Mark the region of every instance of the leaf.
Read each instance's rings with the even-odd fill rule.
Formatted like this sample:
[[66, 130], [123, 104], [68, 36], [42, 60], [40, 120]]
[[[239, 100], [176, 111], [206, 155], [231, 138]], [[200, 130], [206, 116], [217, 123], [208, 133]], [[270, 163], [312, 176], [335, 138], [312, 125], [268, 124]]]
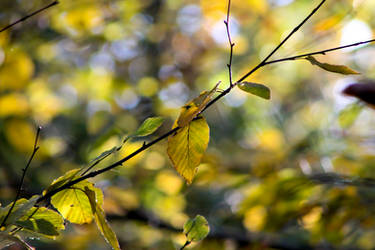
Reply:
[[351, 126], [354, 123], [361, 112], [363, 108], [363, 106], [357, 103], [353, 103], [355, 104], [348, 105], [344, 110], [340, 111], [338, 119], [339, 123], [342, 128], [347, 128]]
[[142, 137], [147, 136], [155, 132], [163, 123], [165, 119], [162, 117], [152, 117], [146, 119], [132, 136], [133, 137]]
[[1, 232], [0, 235], [0, 249], [4, 249], [4, 248], [14, 244], [14, 243], [18, 243], [19, 244], [27, 249], [32, 250], [34, 250], [34, 248], [27, 244], [27, 243], [17, 236], [15, 236]]
[[187, 241], [191, 242], [195, 241], [199, 241], [205, 238], [208, 234], [210, 230], [207, 220], [202, 216], [201, 215], [197, 215], [194, 219], [190, 219], [184, 224], [183, 229], [183, 233], [186, 235]]
[[343, 91], [344, 94], [355, 97], [365, 102], [370, 105], [370, 107], [374, 108], [375, 102], [375, 82], [371, 80], [366, 80], [366, 81], [359, 83], [352, 84], [345, 88]]
[[255, 83], [249, 82], [240, 82], [242, 83], [238, 83], [237, 85], [240, 89], [244, 91], [252, 94], [265, 99], [269, 100], [271, 96], [269, 88], [262, 84]]
[[[167, 152], [174, 166], [178, 173], [184, 177], [190, 185], [196, 173], [196, 169], [200, 163], [203, 156], [208, 145], [209, 139], [209, 129], [208, 125], [203, 117], [200, 118], [192, 121], [186, 126], [179, 130], [176, 134], [172, 135], [168, 138], [168, 147]], [[177, 121], [176, 121], [173, 127], [177, 127]]]
[[15, 223], [15, 224], [33, 232], [41, 234], [45, 236], [59, 236], [59, 231], [64, 229], [64, 220], [60, 214], [50, 209], [43, 207], [34, 207], [27, 211], [29, 212]]
[[96, 188], [94, 188], [95, 191], [86, 187], [85, 192], [87, 196], [89, 199], [96, 223], [98, 228], [107, 242], [110, 244], [113, 249], [120, 249], [119, 243], [117, 239], [116, 235], [110, 226], [105, 218], [105, 214], [103, 209], [101, 205], [97, 201], [103, 198], [98, 199], [97, 195], [98, 196], [104, 197], [100, 189]]
[[[17, 220], [24, 216], [28, 210], [30, 210], [35, 204], [39, 196], [35, 195], [30, 199], [29, 200], [23, 199], [18, 199], [11, 213], [7, 219], [5, 226], [14, 224]], [[1, 207], [0, 214], [0, 222], [2, 222], [12, 205], [12, 203], [7, 206], [8, 207], [2, 208]]]
[[361, 74], [357, 72], [346, 66], [342, 65], [337, 65], [325, 63], [322, 63], [317, 60], [313, 57], [311, 56], [307, 56], [305, 59], [309, 61], [312, 65], [315, 65], [325, 70], [330, 72], [342, 74], [346, 75], [357, 74]]
[[177, 120], [177, 123], [180, 128], [184, 127], [190, 123], [207, 105], [216, 91], [218, 86], [220, 82], [215, 85], [213, 89], [209, 91], [204, 91], [197, 97], [183, 106], [181, 110], [180, 114]]
[[120, 147], [114, 146], [114, 147], [101, 153], [100, 155], [95, 158], [91, 160], [91, 162], [95, 162], [93, 161], [99, 162], [101, 161], [110, 155], [119, 150], [119, 148], [122, 148]]
[[87, 187], [91, 189], [93, 188], [93, 184], [87, 181], [82, 181], [69, 188], [59, 192], [53, 196], [52, 195], [51, 201], [52, 205], [57, 209], [64, 218], [68, 220], [72, 223], [81, 224], [86, 223], [90, 223], [94, 216], [89, 199], [85, 192], [85, 188]]
[[82, 169], [75, 169], [69, 171], [64, 175], [54, 180], [51, 184], [47, 189], [43, 191], [43, 195], [45, 195], [47, 193], [52, 191], [77, 178], [78, 178], [77, 176], [78, 172]]

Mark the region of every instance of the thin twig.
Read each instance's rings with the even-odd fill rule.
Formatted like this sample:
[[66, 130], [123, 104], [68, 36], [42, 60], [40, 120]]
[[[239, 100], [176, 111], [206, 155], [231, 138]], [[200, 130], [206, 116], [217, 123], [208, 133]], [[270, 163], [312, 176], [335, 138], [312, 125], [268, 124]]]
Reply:
[[191, 242], [187, 240], [185, 243], [180, 249], [181, 250], [185, 249], [185, 247], [189, 245]]
[[277, 63], [285, 61], [295, 60], [301, 58], [308, 57], [306, 56], [320, 55], [318, 54], [324, 55], [329, 52], [330, 52], [347, 48], [361, 45], [370, 43], [375, 42], [375, 39], [371, 39], [371, 40], [364, 41], [351, 44], [343, 46], [337, 47], [319, 51], [313, 52], [308, 53], [294, 56], [289, 57], [275, 60], [267, 62], [264, 64], [267, 65]]
[[276, 47], [264, 60], [251, 70], [237, 81], [236, 83], [240, 83], [241, 82], [260, 68], [263, 67], [270, 57], [276, 53], [285, 43], [290, 38], [313, 16], [321, 7], [326, 1], [327, 0], [322, 0], [318, 6], [302, 21], [299, 25], [295, 27], [283, 41], [277, 46]]
[[231, 87], [233, 86], [232, 77], [232, 69], [233, 51], [233, 47], [236, 45], [232, 41], [230, 33], [229, 22], [231, 2], [231, 0], [228, 0], [227, 16], [225, 21], [224, 19], [224, 25], [225, 23], [227, 35], [230, 48], [230, 51], [229, 62], [227, 65], [229, 73], [229, 82]]
[[[96, 176], [100, 174], [113, 169], [118, 166], [122, 165], [123, 163], [137, 155], [156, 143], [164, 139], [178, 131], [181, 128], [177, 127], [173, 129], [141, 147], [140, 148], [124, 158], [114, 163], [109, 166], [99, 170], [91, 172], [67, 183], [58, 188], [46, 193], [37, 200], [37, 203], [47, 200], [51, 197], [57, 193], [70, 187], [82, 181]], [[235, 84], [231, 85], [219, 95], [207, 104], [207, 105], [198, 115], [205, 111], [209, 107], [231, 91], [236, 84], [242, 81], [256, 71], [265, 65], [266, 61], [296, 32], [298, 31], [307, 20], [313, 16], [326, 0], [323, 0], [299, 25], [295, 27], [291, 33], [261, 62], [248, 73], [239, 79]]]
[[8, 25], [0, 30], [0, 33], [8, 29], [9, 29], [15, 25], [26, 20], [31, 17], [51, 7], [58, 4], [59, 3], [57, 0], [53, 2], [44, 7], [29, 14], [19, 19], [11, 24]]
[[17, 201], [18, 200], [22, 190], [22, 188], [26, 174], [27, 171], [35, 155], [39, 149], [39, 146], [37, 146], [40, 133], [41, 129], [40, 125], [37, 130], [37, 131], [34, 144], [33, 151], [24, 169], [22, 169], [23, 173], [17, 190], [16, 196], [12, 205], [2, 222], [0, 226], [0, 228], [4, 226], [7, 220], [11, 213], [14, 208]]

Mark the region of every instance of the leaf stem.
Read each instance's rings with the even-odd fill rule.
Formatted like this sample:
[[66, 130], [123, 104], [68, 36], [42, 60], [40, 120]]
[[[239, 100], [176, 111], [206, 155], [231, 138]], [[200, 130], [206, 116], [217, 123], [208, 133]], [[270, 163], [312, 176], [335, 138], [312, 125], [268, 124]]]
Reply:
[[22, 169], [23, 174], [22, 175], [20, 182], [18, 186], [16, 196], [12, 205], [8, 211], [8, 212], [4, 218], [0, 226], [0, 228], [4, 226], [7, 220], [15, 206], [16, 203], [20, 196], [22, 189], [22, 188], [26, 174], [27, 171], [35, 155], [39, 149], [39, 147], [37, 146], [40, 133], [41, 129], [40, 125], [37, 129], [37, 131], [33, 148], [33, 151], [24, 169]]
[[5, 30], [9, 29], [15, 25], [22, 22], [39, 13], [55, 5], [59, 4], [59, 2], [57, 0], [53, 2], [44, 7], [33, 12], [25, 16], [10, 24], [6, 26], [0, 30], [0, 33], [5, 31]]

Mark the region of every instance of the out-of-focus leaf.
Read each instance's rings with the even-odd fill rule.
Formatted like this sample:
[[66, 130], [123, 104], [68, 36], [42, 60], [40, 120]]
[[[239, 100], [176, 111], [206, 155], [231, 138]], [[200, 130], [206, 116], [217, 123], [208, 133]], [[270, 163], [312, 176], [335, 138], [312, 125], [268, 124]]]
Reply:
[[110, 244], [113, 249], [120, 249], [120, 246], [115, 233], [114, 232], [111, 228], [107, 221], [105, 217], [105, 214], [101, 204], [97, 202], [99, 201], [97, 200], [102, 200], [103, 195], [100, 189], [96, 188], [90, 189], [87, 187], [85, 187], [85, 192], [87, 196], [89, 199], [96, 223], [98, 228], [107, 242]]
[[165, 119], [162, 117], [150, 117], [152, 118], [147, 118], [141, 125], [133, 135], [133, 137], [142, 137], [147, 136], [155, 132], [163, 123]]
[[242, 83], [238, 83], [237, 85], [240, 89], [244, 91], [252, 94], [265, 99], [269, 100], [271, 96], [269, 88], [262, 84], [255, 83], [249, 82], [240, 82]]
[[218, 86], [220, 82], [215, 85], [213, 89], [209, 91], [204, 91], [197, 97], [183, 106], [181, 110], [180, 114], [177, 120], [177, 123], [179, 127], [184, 127], [190, 123], [197, 115], [200, 112], [206, 107], [209, 102], [216, 91]]
[[[187, 125], [168, 138], [168, 148], [167, 150], [169, 157], [178, 173], [184, 177], [189, 184], [191, 183], [196, 173], [196, 169], [200, 163], [203, 156], [208, 145], [209, 139], [209, 127], [204, 118], [202, 117], [192, 121]], [[173, 127], [177, 127], [177, 120]]]
[[375, 102], [375, 82], [370, 80], [368, 80], [362, 83], [358, 83], [352, 84], [345, 88], [343, 91], [344, 94], [355, 97], [365, 102], [371, 106], [373, 108], [374, 108]]
[[[25, 199], [21, 199], [17, 200], [15, 205], [5, 224], [5, 226], [14, 224], [17, 220], [24, 216], [27, 212], [29, 210], [34, 206], [39, 196], [35, 195], [31, 199], [27, 200]], [[3, 221], [5, 217], [12, 205], [13, 204], [9, 204], [8, 206], [4, 208], [0, 208], [0, 223], [3, 222]]]
[[342, 74], [347, 75], [355, 74], [359, 74], [359, 73], [346, 66], [342, 65], [337, 65], [325, 63], [322, 63], [317, 60], [313, 57], [311, 56], [309, 56], [304, 59], [308, 60], [312, 65], [315, 65], [325, 70], [330, 72]]
[[69, 188], [59, 192], [53, 196], [52, 195], [51, 201], [52, 205], [58, 210], [63, 217], [73, 223], [79, 224], [88, 223], [92, 221], [94, 215], [91, 206], [90, 201], [85, 192], [85, 188], [93, 189], [93, 184], [87, 181], [82, 181]]
[[344, 109], [339, 113], [339, 118], [338, 116], [340, 126], [343, 128], [347, 128], [351, 126], [354, 123], [361, 112], [363, 108], [363, 106], [357, 103], [355, 103], [350, 105]]
[[116, 146], [114, 147], [109, 150], [107, 150], [103, 152], [98, 156], [92, 160], [90, 161], [93, 162], [99, 162], [106, 158], [110, 155], [121, 149], [121, 146], [119, 147]]
[[43, 195], [62, 186], [67, 183], [77, 178], [78, 172], [82, 169], [75, 169], [68, 171], [66, 174], [54, 180], [51, 184], [47, 189], [43, 191]]
[[199, 241], [205, 238], [208, 234], [210, 230], [209, 225], [207, 221], [203, 216], [199, 215], [192, 219], [190, 219], [184, 224], [183, 229], [183, 233], [186, 235], [187, 241], [191, 242], [198, 241]]
[[60, 214], [50, 209], [43, 207], [33, 207], [27, 212], [25, 216], [18, 220], [15, 224], [33, 232], [41, 234], [45, 236], [55, 236], [59, 235], [59, 231], [64, 230], [64, 220]]
[[0, 232], [0, 249], [2, 249], [9, 246], [14, 244], [17, 243], [29, 250], [34, 250], [34, 248], [27, 244], [27, 243], [17, 236], [12, 235], [2, 232]]

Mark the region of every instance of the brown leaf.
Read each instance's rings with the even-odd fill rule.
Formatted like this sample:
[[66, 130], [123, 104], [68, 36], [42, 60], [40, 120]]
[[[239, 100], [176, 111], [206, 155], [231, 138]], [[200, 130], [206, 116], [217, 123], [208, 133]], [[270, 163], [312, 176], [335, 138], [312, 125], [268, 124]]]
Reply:
[[344, 94], [355, 97], [367, 103], [368, 104], [375, 105], [375, 81], [366, 81], [364, 82], [351, 84], [343, 90], [343, 94]]

